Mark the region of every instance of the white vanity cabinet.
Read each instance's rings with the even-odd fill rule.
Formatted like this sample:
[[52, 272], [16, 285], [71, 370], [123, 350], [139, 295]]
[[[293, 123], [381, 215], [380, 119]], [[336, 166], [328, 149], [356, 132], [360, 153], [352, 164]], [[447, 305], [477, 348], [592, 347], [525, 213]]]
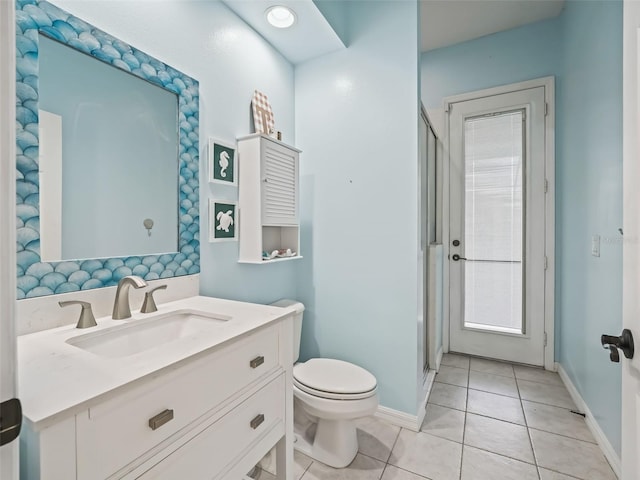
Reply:
[[[238, 139], [239, 176], [239, 263], [263, 263], [300, 258], [299, 239], [299, 150], [265, 135], [255, 134]], [[262, 253], [281, 249], [290, 249], [296, 256], [263, 260]]]
[[278, 480], [292, 480], [293, 431], [291, 371], [292, 367], [292, 335], [291, 316], [255, 329], [208, 351], [125, 386], [71, 416], [57, 420], [38, 430], [27, 423], [24, 428], [21, 462], [23, 480], [60, 480], [139, 479], [240, 480], [272, 448], [277, 445], [280, 459]]

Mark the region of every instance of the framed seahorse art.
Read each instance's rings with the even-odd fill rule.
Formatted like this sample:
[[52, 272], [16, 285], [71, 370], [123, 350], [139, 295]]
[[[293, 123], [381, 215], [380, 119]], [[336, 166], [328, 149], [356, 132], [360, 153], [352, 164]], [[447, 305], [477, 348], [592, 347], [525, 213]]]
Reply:
[[235, 186], [237, 186], [237, 158], [235, 145], [210, 137], [208, 144], [208, 170], [209, 182]]

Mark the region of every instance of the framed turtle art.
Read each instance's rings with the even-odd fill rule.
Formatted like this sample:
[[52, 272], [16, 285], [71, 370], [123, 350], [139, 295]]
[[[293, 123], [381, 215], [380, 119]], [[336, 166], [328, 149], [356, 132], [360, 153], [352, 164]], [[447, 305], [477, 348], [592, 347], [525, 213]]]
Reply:
[[237, 241], [237, 211], [237, 203], [233, 201], [210, 199], [209, 204], [209, 242]]

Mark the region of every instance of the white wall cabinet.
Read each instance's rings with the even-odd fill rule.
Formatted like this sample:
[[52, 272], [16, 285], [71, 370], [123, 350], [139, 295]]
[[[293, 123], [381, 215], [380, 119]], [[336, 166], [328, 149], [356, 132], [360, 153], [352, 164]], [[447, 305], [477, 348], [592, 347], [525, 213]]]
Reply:
[[[254, 134], [238, 139], [239, 175], [239, 262], [263, 264], [263, 263], [300, 258], [299, 229], [299, 150], [265, 135]], [[281, 249], [289, 249], [297, 254], [292, 257], [285, 257], [263, 260], [263, 253]]]
[[197, 358], [122, 387], [122, 393], [95, 403], [84, 411], [63, 418], [38, 432], [25, 424], [21, 457], [21, 479], [26, 480], [54, 480], [139, 479], [240, 480], [275, 445], [280, 451], [279, 480], [292, 480], [292, 391], [291, 382], [292, 356], [291, 317], [253, 331]]

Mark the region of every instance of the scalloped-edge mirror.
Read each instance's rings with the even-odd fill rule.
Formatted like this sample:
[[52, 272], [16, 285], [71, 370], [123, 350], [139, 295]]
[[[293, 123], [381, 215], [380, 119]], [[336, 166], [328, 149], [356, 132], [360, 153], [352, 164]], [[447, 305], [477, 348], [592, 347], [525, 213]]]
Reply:
[[[22, 299], [112, 286], [125, 276], [134, 274], [148, 280], [194, 274], [200, 272], [199, 249], [199, 97], [197, 81], [46, 1], [30, 0], [16, 0], [16, 93], [17, 181], [16, 185], [17, 219], [17, 298]], [[177, 96], [178, 157], [175, 164], [177, 169], [178, 227], [178, 247], [176, 252], [150, 254], [134, 252], [129, 256], [94, 258], [80, 260], [44, 261], [41, 256], [41, 166], [40, 157], [41, 127], [39, 118], [40, 82], [39, 47], [41, 35], [81, 52], [98, 61], [171, 92]], [[123, 232], [119, 225], [113, 224], [113, 230]]]

